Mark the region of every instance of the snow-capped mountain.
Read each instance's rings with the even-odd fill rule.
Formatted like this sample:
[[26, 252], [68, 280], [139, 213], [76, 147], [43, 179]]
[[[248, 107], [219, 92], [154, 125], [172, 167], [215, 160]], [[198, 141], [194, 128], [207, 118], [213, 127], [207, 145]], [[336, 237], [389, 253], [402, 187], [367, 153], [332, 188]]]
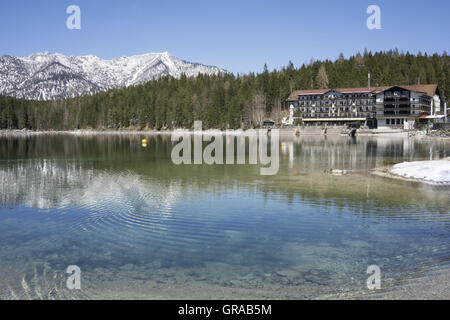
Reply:
[[203, 74], [212, 75], [226, 72], [217, 67], [188, 62], [178, 59], [167, 52], [163, 53], [152, 53], [128, 57], [121, 57], [110, 60], [104, 60], [92, 55], [84, 56], [66, 56], [59, 54], [42, 53], [34, 54], [24, 58], [18, 58], [5, 55], [0, 57], [0, 95], [36, 100], [46, 100], [70, 98], [115, 88], [137, 85], [160, 77], [169, 75], [177, 78], [184, 74], [189, 77]]

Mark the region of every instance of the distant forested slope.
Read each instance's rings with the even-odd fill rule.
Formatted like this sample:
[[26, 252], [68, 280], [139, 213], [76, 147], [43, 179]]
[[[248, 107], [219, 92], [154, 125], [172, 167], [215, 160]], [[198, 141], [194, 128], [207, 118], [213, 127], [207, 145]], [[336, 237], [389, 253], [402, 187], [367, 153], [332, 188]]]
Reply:
[[257, 126], [263, 119], [270, 118], [279, 121], [282, 115], [283, 103], [292, 90], [316, 88], [363, 87], [367, 86], [367, 73], [371, 72], [372, 86], [420, 84], [438, 83], [442, 96], [447, 96], [450, 91], [450, 59], [446, 53], [433, 55], [400, 53], [396, 50], [384, 52], [358, 54], [347, 59], [341, 55], [336, 61], [313, 61], [296, 69], [292, 63], [280, 70], [269, 71], [265, 66], [263, 73], [240, 76], [229, 74], [208, 76], [202, 75], [192, 79], [183, 76], [179, 79], [167, 77], [133, 87], [118, 89], [78, 98], [45, 102], [20, 100], [8, 97], [0, 97], [0, 129], [62, 130], [85, 129], [109, 129], [132, 128], [136, 129], [191, 128], [194, 120], [202, 120], [205, 128], [235, 128]]

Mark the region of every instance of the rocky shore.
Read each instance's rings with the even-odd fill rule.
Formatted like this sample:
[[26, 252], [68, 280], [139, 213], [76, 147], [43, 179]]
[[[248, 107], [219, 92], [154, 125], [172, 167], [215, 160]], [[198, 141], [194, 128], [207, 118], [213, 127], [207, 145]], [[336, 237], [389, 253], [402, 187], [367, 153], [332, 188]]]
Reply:
[[431, 130], [427, 132], [425, 131], [421, 131], [417, 130], [409, 132], [409, 137], [418, 138], [450, 138], [450, 130], [440, 129], [438, 130]]

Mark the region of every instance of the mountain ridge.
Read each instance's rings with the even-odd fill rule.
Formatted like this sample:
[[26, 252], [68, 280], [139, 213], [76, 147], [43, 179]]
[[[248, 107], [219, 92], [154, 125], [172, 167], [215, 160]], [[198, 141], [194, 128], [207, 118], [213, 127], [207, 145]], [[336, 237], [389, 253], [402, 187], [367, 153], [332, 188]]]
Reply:
[[111, 89], [137, 85], [166, 76], [178, 78], [183, 74], [190, 77], [202, 74], [210, 75], [226, 73], [223, 69], [213, 66], [209, 66], [178, 59], [166, 51], [161, 53], [149, 53], [127, 57], [123, 56], [108, 60], [102, 59], [94, 55], [74, 56], [67, 56], [57, 53], [53, 54], [46, 52], [32, 54], [27, 57], [15, 57], [8, 55], [0, 56], [0, 95], [31, 100], [50, 100], [71, 98], [90, 94]]

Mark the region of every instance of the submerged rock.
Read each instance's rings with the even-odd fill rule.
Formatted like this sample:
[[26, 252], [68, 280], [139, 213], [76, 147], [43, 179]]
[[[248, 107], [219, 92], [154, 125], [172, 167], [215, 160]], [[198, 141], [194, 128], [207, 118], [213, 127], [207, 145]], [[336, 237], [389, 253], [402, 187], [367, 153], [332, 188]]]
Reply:
[[328, 174], [335, 175], [346, 175], [350, 172], [346, 170], [336, 169], [330, 169], [326, 171]]

